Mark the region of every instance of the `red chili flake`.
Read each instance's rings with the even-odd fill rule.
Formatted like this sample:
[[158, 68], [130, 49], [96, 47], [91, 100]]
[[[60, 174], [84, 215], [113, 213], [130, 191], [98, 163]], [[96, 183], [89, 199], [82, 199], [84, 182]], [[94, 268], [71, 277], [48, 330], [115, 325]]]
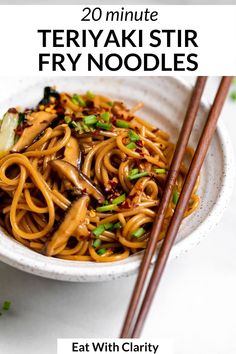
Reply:
[[136, 147], [135, 152], [142, 154], [142, 149], [138, 148], [137, 149]]
[[136, 140], [136, 145], [140, 147], [143, 147], [144, 145], [143, 141], [142, 140], [138, 140], [137, 142]]
[[119, 208], [123, 209], [127, 209], [131, 208], [131, 204], [129, 200], [127, 198], [120, 206], [119, 204]]
[[127, 116], [125, 120], [129, 122], [135, 117], [132, 116]]
[[64, 109], [62, 107], [58, 107], [57, 109], [56, 107], [56, 111], [58, 115], [63, 115], [64, 113]]
[[8, 108], [8, 113], [15, 113], [13, 114], [18, 113], [16, 109], [17, 108], [10, 108], [9, 110]]
[[128, 199], [129, 197], [129, 200], [133, 200], [136, 196], [136, 194], [132, 194], [134, 195], [129, 195]]

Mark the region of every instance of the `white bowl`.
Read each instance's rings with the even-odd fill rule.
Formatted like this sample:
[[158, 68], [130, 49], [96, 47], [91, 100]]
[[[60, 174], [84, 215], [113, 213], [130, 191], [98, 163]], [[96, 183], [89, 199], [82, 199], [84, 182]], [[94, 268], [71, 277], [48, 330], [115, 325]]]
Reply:
[[[71, 78], [53, 78], [40, 80], [38, 83], [24, 89], [0, 105], [1, 113], [9, 107], [20, 105], [28, 107], [38, 102], [42, 95], [44, 85], [56, 85], [59, 91], [62, 90], [76, 92], [84, 92], [89, 89], [115, 99], [122, 99], [130, 106], [141, 100], [145, 103], [145, 108], [140, 112], [140, 116], [148, 120], [158, 127], [162, 128], [171, 134], [171, 139], [175, 142], [181, 124], [183, 120], [191, 89], [178, 79], [166, 77], [139, 77], [135, 78], [127, 77], [118, 77], [108, 78], [91, 77]], [[183, 222], [176, 242], [169, 257], [174, 258], [187, 251], [197, 244], [219, 221], [228, 202], [232, 190], [234, 178], [234, 164], [231, 143], [221, 121], [219, 123], [201, 173], [201, 182], [199, 192], [202, 201], [200, 208]], [[6, 231], [0, 229], [0, 260], [12, 266], [27, 272], [44, 277], [65, 281], [88, 282], [109, 280], [128, 275], [137, 271], [140, 263], [141, 254], [132, 255], [127, 259], [119, 262], [100, 264], [89, 262], [78, 262], [45, 257], [23, 246], [7, 235]], [[202, 103], [198, 116], [197, 123], [193, 131], [190, 144], [195, 146], [208, 110], [208, 105]]]

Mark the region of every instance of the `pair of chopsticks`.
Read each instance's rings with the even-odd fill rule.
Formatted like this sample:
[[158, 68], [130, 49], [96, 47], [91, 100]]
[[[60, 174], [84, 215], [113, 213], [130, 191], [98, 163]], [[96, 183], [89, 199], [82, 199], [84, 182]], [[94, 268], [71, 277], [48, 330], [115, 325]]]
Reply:
[[[193, 127], [199, 108], [203, 92], [207, 81], [207, 77], [198, 77], [189, 104], [183, 124], [180, 133], [170, 168], [168, 174], [161, 202], [156, 215], [148, 244], [144, 254], [127, 313], [121, 334], [121, 338], [135, 338], [139, 337], [156, 291], [159, 284], [172, 247], [176, 238], [181, 223], [202, 165], [216, 128], [217, 123], [232, 81], [232, 77], [223, 77], [220, 84], [197, 146], [173, 215], [170, 222], [166, 235], [162, 244], [154, 266], [150, 280], [144, 295], [143, 294], [151, 261], [156, 252], [160, 234], [167, 209], [172, 196], [173, 190]], [[141, 302], [142, 294], [144, 299]]]

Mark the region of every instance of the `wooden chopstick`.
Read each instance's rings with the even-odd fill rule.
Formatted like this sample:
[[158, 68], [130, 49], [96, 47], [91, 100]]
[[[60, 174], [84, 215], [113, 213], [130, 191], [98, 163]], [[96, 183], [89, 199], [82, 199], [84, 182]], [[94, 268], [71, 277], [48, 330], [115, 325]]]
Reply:
[[[170, 223], [167, 233], [162, 245], [146, 292], [136, 321], [133, 325], [135, 315], [140, 299], [146, 276], [144, 278], [142, 272], [146, 270], [146, 266], [141, 268], [138, 277], [134, 291], [121, 335], [122, 338], [129, 337], [134, 338], [139, 336], [140, 334], [154, 295], [160, 281], [162, 275], [172, 246], [174, 242], [182, 220], [185, 211], [205, 157], [216, 127], [217, 122], [229, 89], [233, 77], [224, 77], [221, 82], [200, 139], [196, 150], [188, 173], [181, 193], [173, 216]], [[157, 242], [161, 227], [157, 228], [157, 223], [154, 223], [149, 244], [154, 242], [154, 253]], [[196, 99], [194, 92], [188, 109], [191, 111], [191, 106]], [[182, 147], [182, 138], [180, 133], [179, 140], [176, 149], [177, 150], [179, 143]], [[146, 257], [147, 252], [146, 251], [142, 263], [147, 262]], [[135, 301], [135, 307], [132, 303], [133, 298]], [[149, 266], [151, 262], [151, 259], [147, 265]], [[188, 114], [187, 113], [185, 120], [187, 119]], [[189, 133], [190, 136], [192, 125]], [[164, 219], [164, 215], [161, 214], [163, 219]], [[138, 290], [136, 294], [136, 289]]]
[[150, 264], [156, 249], [160, 232], [161, 230], [167, 208], [171, 199], [173, 190], [185, 152], [196, 116], [198, 111], [202, 95], [207, 79], [207, 77], [199, 77], [196, 82], [188, 107], [178, 140], [172, 162], [168, 174], [161, 202], [158, 209], [154, 222], [150, 238], [141, 263], [139, 272], [131, 299], [121, 334], [121, 338], [129, 337], [132, 329], [132, 324], [140, 299], [145, 283]]
[[[187, 175], [176, 207], [173, 215], [165, 238], [162, 245], [148, 286], [138, 315], [131, 334], [130, 338], [137, 338], [140, 334], [142, 329], [150, 307], [157, 288], [158, 286], [171, 250], [175, 240], [181, 223], [195, 184], [207, 152], [215, 131], [218, 119], [222, 109], [230, 87], [232, 81], [232, 77], [223, 77], [207, 119], [196, 150]], [[154, 228], [154, 233], [157, 231]]]

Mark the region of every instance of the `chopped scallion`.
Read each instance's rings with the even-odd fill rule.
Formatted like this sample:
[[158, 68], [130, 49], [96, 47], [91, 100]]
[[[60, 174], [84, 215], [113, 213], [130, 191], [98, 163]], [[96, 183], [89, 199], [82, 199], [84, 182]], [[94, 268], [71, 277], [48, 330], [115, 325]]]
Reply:
[[96, 211], [101, 212], [111, 211], [116, 210], [117, 206], [118, 205], [112, 204], [107, 205], [101, 206], [96, 208]]
[[71, 122], [71, 118], [69, 116], [65, 116], [64, 119], [65, 123], [68, 124]]
[[106, 253], [106, 249], [104, 248], [102, 248], [98, 250], [97, 253], [98, 254], [101, 256], [102, 255]]
[[148, 176], [150, 174], [146, 171], [145, 171], [143, 172], [142, 172], [129, 176], [128, 177], [129, 180], [134, 180], [139, 178], [142, 177]]
[[135, 143], [133, 142], [131, 142], [125, 146], [129, 149], [135, 149], [137, 147]]
[[91, 128], [87, 126], [84, 122], [81, 122], [81, 126], [84, 131], [86, 132], [90, 132], [91, 130]]
[[119, 222], [118, 222], [113, 225], [113, 229], [118, 229], [122, 228], [122, 224]]
[[113, 224], [111, 223], [107, 223], [103, 224], [105, 229], [105, 230], [109, 230], [113, 228]]
[[136, 230], [132, 233], [132, 235], [133, 237], [138, 238], [140, 237], [146, 232], [144, 228], [140, 228]]
[[95, 115], [91, 115], [84, 117], [83, 120], [86, 125], [91, 125], [97, 123], [97, 119]]
[[154, 171], [158, 174], [166, 174], [166, 169], [159, 168], [155, 168]]
[[96, 239], [93, 243], [93, 247], [96, 248], [100, 246], [101, 244], [101, 240], [100, 239]]
[[72, 99], [71, 99], [73, 103], [82, 107], [85, 107], [86, 105], [86, 104], [83, 98], [79, 95], [75, 94], [76, 95], [73, 95]]
[[176, 205], [178, 201], [179, 197], [179, 192], [175, 189], [173, 193], [172, 201], [174, 205], [175, 204]]
[[75, 129], [77, 133], [78, 131], [81, 135], [82, 134], [84, 130], [83, 129], [80, 123], [77, 121], [77, 125]]
[[139, 173], [139, 169], [138, 168], [134, 168], [136, 169], [133, 169], [130, 171], [129, 176], [131, 176], [135, 175]]
[[92, 91], [88, 90], [86, 93], [86, 95], [90, 100], [94, 99], [95, 96]]
[[102, 129], [107, 130], [111, 130], [112, 128], [112, 124], [108, 123], [97, 122], [96, 127]]
[[75, 121], [71, 121], [70, 124], [73, 128], [77, 128], [77, 123]]
[[108, 122], [110, 121], [110, 113], [108, 112], [103, 112], [100, 116], [103, 121]]
[[116, 120], [116, 123], [115, 123], [117, 127], [122, 128], [129, 128], [130, 127], [129, 123], [123, 120], [118, 120], [120, 119]]
[[10, 301], [6, 301], [3, 303], [2, 310], [7, 311], [10, 309], [11, 303]]
[[114, 102], [110, 101], [106, 103], [108, 104], [107, 105], [111, 106], [111, 108], [114, 104]]
[[126, 196], [127, 195], [123, 194], [113, 200], [112, 203], [113, 204], [118, 205], [124, 202], [126, 197]]
[[105, 228], [103, 224], [99, 225], [93, 230], [92, 231], [93, 234], [97, 237], [99, 237], [105, 230]]
[[135, 131], [131, 130], [130, 129], [129, 134], [130, 140], [133, 142], [139, 141], [140, 139], [140, 137]]

